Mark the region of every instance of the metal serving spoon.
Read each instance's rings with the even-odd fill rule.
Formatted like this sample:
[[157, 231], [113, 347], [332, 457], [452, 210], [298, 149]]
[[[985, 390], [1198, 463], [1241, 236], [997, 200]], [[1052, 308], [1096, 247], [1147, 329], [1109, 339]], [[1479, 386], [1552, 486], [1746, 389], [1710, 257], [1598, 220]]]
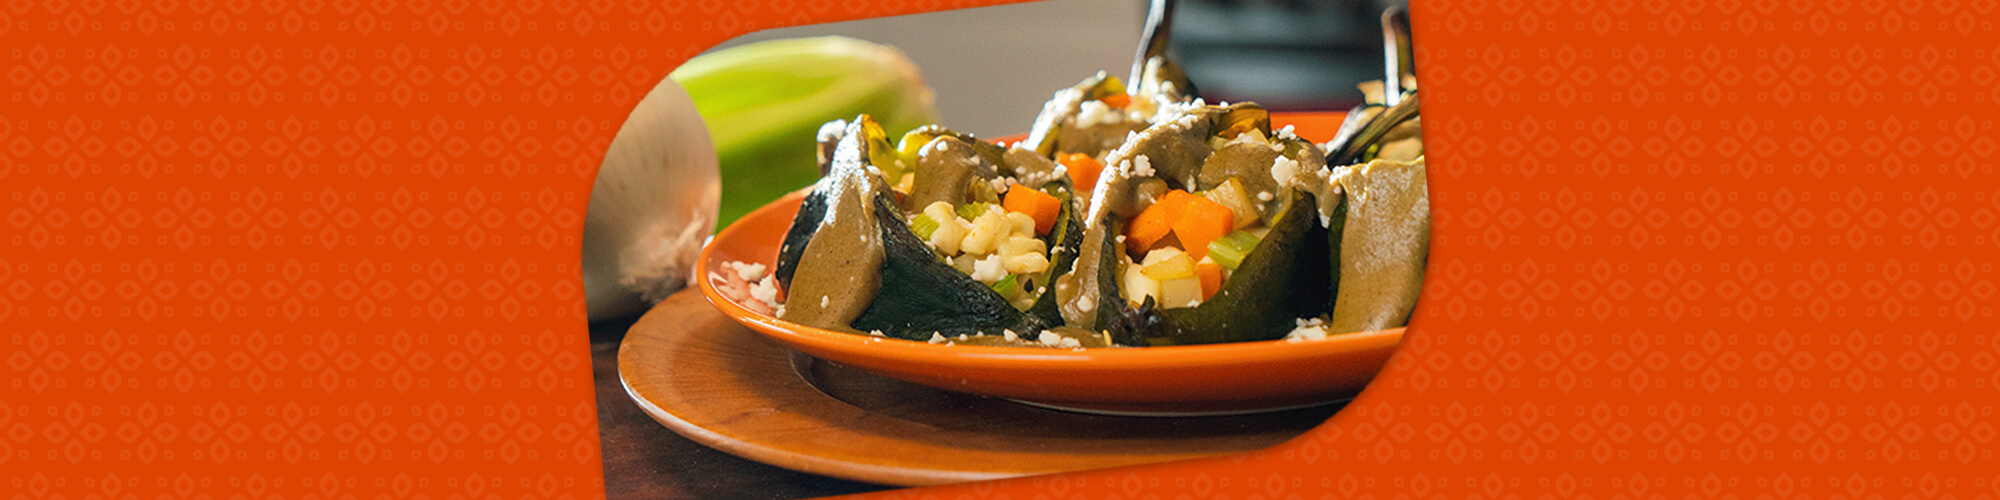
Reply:
[[1172, 83], [1175, 92], [1187, 96], [1198, 95], [1198, 91], [1179, 65], [1166, 57], [1174, 11], [1178, 0], [1151, 0], [1146, 25], [1126, 83], [1127, 94], [1140, 96], [1150, 82], [1157, 91], [1162, 83]]

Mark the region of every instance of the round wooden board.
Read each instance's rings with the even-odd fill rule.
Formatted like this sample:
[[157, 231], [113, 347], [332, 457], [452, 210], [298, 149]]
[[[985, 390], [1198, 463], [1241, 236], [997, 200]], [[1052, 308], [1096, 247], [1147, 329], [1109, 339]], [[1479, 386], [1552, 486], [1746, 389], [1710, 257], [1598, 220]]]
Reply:
[[1171, 461], [1253, 451], [1284, 442], [1327, 420], [1340, 405], [1243, 416], [1170, 418], [1088, 415], [1033, 407], [1002, 400], [931, 388], [868, 374], [791, 351], [734, 322], [713, 308], [698, 292], [683, 291], [654, 307], [631, 328], [618, 353], [618, 368], [626, 390], [646, 413], [673, 431], [700, 443], [741, 457], [794, 470], [859, 481], [908, 486], [940, 484]]

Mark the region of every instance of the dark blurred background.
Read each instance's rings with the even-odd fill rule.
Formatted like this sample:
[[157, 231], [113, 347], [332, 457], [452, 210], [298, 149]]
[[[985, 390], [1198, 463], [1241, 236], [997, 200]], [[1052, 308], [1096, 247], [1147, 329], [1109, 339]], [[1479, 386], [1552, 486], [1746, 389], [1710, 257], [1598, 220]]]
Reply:
[[1180, 60], [1207, 100], [1253, 100], [1275, 110], [1344, 110], [1360, 102], [1361, 95], [1355, 88], [1356, 83], [1383, 78], [1383, 63], [1380, 13], [1391, 5], [1404, 5], [1404, 1], [1360, 0], [1181, 0], [1169, 52]]
[[[937, 95], [937, 106], [946, 125], [989, 137], [1026, 132], [1041, 105], [1055, 90], [1072, 85], [1100, 69], [1124, 78], [1141, 35], [1148, 3], [1143, 0], [1050, 0], [1038, 2], [762, 31], [729, 41], [718, 48], [767, 39], [837, 34], [898, 46], [914, 60]], [[1361, 101], [1355, 83], [1382, 78], [1382, 56], [1379, 15], [1388, 6], [1405, 4], [1405, 0], [1180, 0], [1170, 50], [1211, 102], [1252, 100], [1276, 110], [1344, 110]]]

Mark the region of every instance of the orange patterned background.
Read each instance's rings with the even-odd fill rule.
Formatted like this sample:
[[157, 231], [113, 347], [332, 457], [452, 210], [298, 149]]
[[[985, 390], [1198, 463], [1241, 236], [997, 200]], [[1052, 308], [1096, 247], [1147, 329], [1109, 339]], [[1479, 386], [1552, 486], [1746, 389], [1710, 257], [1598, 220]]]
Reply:
[[[2000, 194], [1993, 171], [2000, 57], [1993, 2], [1616, 1], [1416, 3], [1436, 219], [1431, 278], [1410, 340], [1372, 389], [1326, 426], [1275, 450], [1209, 461], [880, 493], [875, 498], [1315, 498], [1989, 500], [2000, 494], [1994, 447], [2000, 348], [1993, 311]], [[0, 374], [0, 491], [10, 498], [589, 498], [603, 496], [576, 261], [582, 212], [595, 165], [629, 106], [673, 67], [701, 49], [752, 29], [991, 4], [987, 1], [851, 3], [538, 1], [301, 2], [131, 0], [0, 4]]]

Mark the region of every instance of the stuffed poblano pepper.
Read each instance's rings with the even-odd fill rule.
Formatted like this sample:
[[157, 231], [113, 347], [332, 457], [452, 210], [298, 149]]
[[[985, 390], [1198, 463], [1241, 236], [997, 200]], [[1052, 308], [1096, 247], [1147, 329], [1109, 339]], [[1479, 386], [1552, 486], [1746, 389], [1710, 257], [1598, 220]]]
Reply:
[[1336, 263], [1334, 275], [1337, 286], [1335, 303], [1326, 316], [1301, 328], [1295, 335], [1306, 337], [1392, 328], [1406, 324], [1416, 305], [1428, 254], [1430, 216], [1417, 93], [1414, 80], [1405, 80], [1405, 90], [1395, 105], [1384, 105], [1366, 83], [1363, 94], [1371, 97], [1369, 103], [1349, 114], [1342, 133], [1326, 145], [1329, 168], [1323, 175], [1297, 175], [1291, 182], [1300, 186], [1320, 186], [1321, 191], [1340, 198], [1337, 208], [1323, 202], [1321, 211], [1340, 218], [1341, 233], [1333, 235]]
[[1278, 184], [1313, 193], [1319, 202], [1318, 211], [1331, 228], [1327, 234], [1333, 264], [1329, 278], [1334, 288], [1333, 301], [1322, 315], [1301, 319], [1287, 338], [1309, 340], [1337, 334], [1393, 328], [1405, 325], [1415, 308], [1428, 255], [1430, 220], [1417, 94], [1414, 90], [1404, 91], [1395, 105], [1384, 105], [1372, 91], [1380, 85], [1363, 84], [1364, 94], [1370, 96], [1369, 102], [1349, 113], [1337, 137], [1325, 145], [1328, 169], [1274, 168], [1273, 175]]
[[[775, 276], [788, 297], [779, 318], [819, 328], [916, 340], [1032, 345], [1067, 345], [1060, 330], [1052, 342], [1043, 342], [1043, 333], [1062, 324], [1048, 284], [1071, 267], [1081, 235], [1069, 181], [1053, 161], [1026, 149], [1006, 148], [937, 126], [919, 127], [896, 144], [865, 114], [848, 123], [836, 123], [822, 129], [824, 176], [805, 198], [780, 249]], [[1107, 345], [1102, 337], [1080, 336], [1072, 343], [1083, 347]]]
[[1298, 319], [1318, 316], [1330, 308], [1332, 269], [1328, 219], [1319, 215], [1317, 192], [1279, 183], [1273, 165], [1304, 171], [1324, 170], [1324, 151], [1286, 130], [1272, 131], [1267, 111], [1249, 102], [1217, 107], [1198, 102], [1163, 109], [1152, 125], [1109, 153], [1085, 222], [1086, 228], [1075, 270], [1057, 279], [1057, 294], [1063, 317], [1070, 326], [1108, 333], [1118, 344], [1136, 346], [1230, 342], [1281, 338], [1296, 327]]
[[1117, 344], [1138, 346], [1211, 343], [1313, 337], [1402, 326], [1413, 310], [1428, 249], [1429, 216], [1420, 140], [1415, 129], [1415, 96], [1413, 91], [1398, 104], [1353, 115], [1339, 138], [1322, 148], [1282, 130], [1272, 131], [1266, 114], [1253, 104], [1170, 106], [1150, 126], [1106, 156], [1107, 167], [1086, 217], [1086, 232], [1076, 270], [1057, 281], [1064, 319], [1072, 326], [1107, 332]]

